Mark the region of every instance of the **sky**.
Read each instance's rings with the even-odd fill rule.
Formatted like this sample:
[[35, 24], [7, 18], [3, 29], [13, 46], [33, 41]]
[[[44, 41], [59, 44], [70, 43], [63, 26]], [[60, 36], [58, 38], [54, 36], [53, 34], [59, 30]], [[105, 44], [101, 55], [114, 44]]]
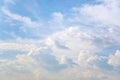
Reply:
[[0, 0], [0, 80], [58, 80], [119, 80], [120, 78], [120, 20], [120, 0]]

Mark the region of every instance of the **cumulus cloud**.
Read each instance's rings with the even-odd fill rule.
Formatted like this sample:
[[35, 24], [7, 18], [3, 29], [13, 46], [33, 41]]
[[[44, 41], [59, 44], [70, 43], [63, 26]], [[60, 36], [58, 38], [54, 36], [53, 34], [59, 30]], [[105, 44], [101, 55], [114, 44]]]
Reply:
[[[119, 60], [118, 62], [116, 59], [120, 60], [119, 59], [119, 57], [115, 58], [119, 55], [118, 50], [117, 53], [109, 58], [109, 63], [107, 63], [108, 56], [99, 56], [98, 57], [97, 52], [101, 51], [106, 48], [110, 46], [112, 46], [112, 44], [109, 45], [104, 47], [99, 46], [97, 42], [93, 39], [101, 38], [103, 40], [101, 41], [106, 41], [106, 39], [102, 37], [103, 35], [94, 34], [94, 32], [90, 31], [83, 31], [85, 30], [78, 28], [80, 27], [69, 27], [62, 31], [55, 33], [47, 38], [39, 42], [40, 41], [30, 41], [22, 40], [22, 44], [21, 42], [17, 43], [13, 43], [3, 42], [1, 44], [1, 50], [6, 50], [10, 49], [11, 50], [15, 49], [20, 50], [24, 50], [28, 52], [26, 53], [16, 55], [16, 59], [11, 61], [4, 62], [4, 60], [1, 60], [1, 64], [4, 66], [9, 65], [15, 65], [11, 68], [15, 70], [21, 71], [21, 68], [23, 68], [23, 70], [22, 71], [26, 71], [26, 74], [23, 75], [32, 75], [39, 80], [40, 78], [43, 79], [45, 78], [43, 78], [46, 74], [48, 77], [46, 78], [51, 79], [53, 79], [54, 76], [57, 80], [59, 75], [67, 75], [62, 78], [59, 78], [64, 80], [67, 79], [71, 79], [69, 78], [70, 76], [72, 80], [73, 75], [72, 77], [71, 75], [75, 74], [74, 78], [77, 80], [82, 79], [86, 80], [89, 79], [106, 79], [111, 80], [108, 78], [111, 78], [109, 73], [112, 72], [114, 75], [114, 68], [112, 71], [112, 67], [109, 65], [113, 65], [114, 62], [116, 62], [118, 66]], [[13, 71], [14, 72], [17, 74], [22, 76], [21, 74], [25, 72], [19, 72]], [[100, 44], [105, 45], [106, 45], [106, 43], [100, 42]], [[6, 71], [11, 70], [9, 66], [9, 68], [7, 67]], [[58, 75], [54, 75], [56, 74], [53, 74], [57, 72], [59, 74]], [[67, 45], [69, 49], [65, 49]], [[1, 74], [3, 75], [6, 75], [6, 73], [3, 71], [5, 74]], [[114, 77], [111, 79], [115, 79], [115, 75]], [[40, 77], [38, 76], [43, 75]], [[3, 67], [1, 66], [0, 66], [1, 68]], [[44, 74], [44, 75], [42, 74], [43, 72]], [[31, 77], [29, 76], [28, 76], [29, 78]], [[23, 44], [26, 43], [28, 44]], [[112, 60], [113, 62], [110, 61]], [[105, 69], [108, 68], [110, 69]], [[108, 71], [111, 70], [110, 72]], [[103, 72], [104, 70], [104, 74]]]

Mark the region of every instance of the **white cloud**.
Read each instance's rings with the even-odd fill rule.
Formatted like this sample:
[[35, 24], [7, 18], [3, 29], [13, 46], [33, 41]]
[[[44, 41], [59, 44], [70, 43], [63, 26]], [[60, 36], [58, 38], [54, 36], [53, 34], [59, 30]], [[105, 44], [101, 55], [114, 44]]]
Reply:
[[[1, 80], [9, 80], [11, 78], [13, 80], [22, 80], [20, 79], [24, 80], [28, 79], [26, 80], [32, 80], [36, 78], [35, 70], [36, 72], [35, 67], [35, 65], [33, 68], [32, 64], [33, 65], [32, 63], [25, 62], [27, 61], [23, 62], [22, 61], [24, 60], [21, 60], [21, 63], [19, 59], [15, 59], [17, 60], [1, 60], [0, 63], [0, 72], [1, 70], [0, 74]], [[29, 58], [24, 57], [27, 59]], [[21, 59], [23, 58], [22, 56]], [[30, 62], [29, 59], [28, 61]]]
[[64, 18], [64, 15], [62, 13], [58, 12], [54, 12], [53, 15], [54, 20], [59, 23], [63, 22]]
[[101, 4], [91, 5], [84, 5], [83, 7], [77, 8], [73, 8], [73, 10], [77, 13], [78, 13], [76, 16], [76, 20], [84, 22], [81, 20], [81, 18], [86, 21], [83, 23], [91, 23], [96, 24], [94, 23], [107, 25], [111, 26], [110, 25], [120, 26], [119, 22], [120, 20], [119, 13], [120, 15], [120, 9], [119, 5], [120, 1], [118, 0], [99, 0], [103, 2]]
[[[109, 45], [104, 47], [103, 45], [106, 45], [106, 43], [102, 43], [102, 41], [107, 41], [105, 40], [107, 39], [102, 36], [105, 34], [98, 35], [100, 34], [94, 34], [96, 33], [91, 30], [92, 31], [86, 31], [80, 28], [79, 26], [77, 27], [73, 26], [75, 27], [69, 27], [62, 31], [54, 33], [54, 34], [41, 41], [42, 40], [26, 40], [22, 39], [18, 40], [15, 42], [14, 43], [12, 42], [1, 41], [0, 48], [2, 50], [20, 50], [27, 51], [27, 53], [20, 54], [16, 55], [16, 59], [11, 61], [4, 62], [4, 60], [1, 60], [2, 66], [0, 66], [0, 67], [9, 65], [9, 66], [13, 65], [11, 70], [11, 68], [10, 67], [6, 67], [6, 71], [5, 73], [4, 70], [1, 75], [5, 75], [4, 76], [7, 74], [6, 72], [9, 71], [11, 72], [12, 70], [13, 69], [18, 71], [19, 72], [13, 71], [12, 73], [18, 75], [23, 76], [21, 71], [25, 71], [27, 76], [28, 77], [32, 79], [30, 76], [34, 76], [34, 79], [43, 79], [46, 75], [48, 79], [58, 79], [59, 74], [63, 76], [63, 78], [59, 78], [64, 80], [72, 78], [73, 76], [70, 76], [74, 74], [75, 79], [77, 80], [82, 79], [86, 80], [89, 79], [98, 79], [103, 80], [103, 78], [104, 78], [108, 80], [111, 80], [107, 78], [111, 78], [110, 74], [109, 73], [114, 72], [114, 70], [110, 71], [107, 69], [105, 68], [109, 68], [109, 66], [107, 62], [107, 57], [103, 56], [98, 56], [96, 52], [97, 52], [101, 51], [107, 47], [108, 47], [114, 44], [109, 44]], [[101, 40], [101, 42], [98, 43], [98, 42], [94, 40], [100, 38]], [[57, 72], [58, 70], [58, 74], [56, 75], [53, 73]], [[23, 77], [23, 80], [27, 79], [25, 78], [27, 77]], [[115, 79], [115, 76], [114, 75], [112, 79]], [[115, 57], [117, 57], [113, 55], [111, 58]], [[102, 46], [97, 45], [97, 44], [101, 44]], [[64, 47], [68, 47], [69, 49], [64, 48]], [[113, 65], [114, 62], [110, 64]], [[108, 32], [106, 35], [109, 35]], [[116, 31], [116, 33], [114, 35], [118, 33]], [[109, 38], [111, 36], [108, 36], [108, 37]], [[119, 53], [115, 54], [118, 55], [118, 54]], [[66, 75], [66, 76], [63, 75], [67, 74]], [[119, 80], [120, 79], [116, 79], [117, 80]], [[104, 70], [104, 74], [103, 72]]]
[[117, 49], [114, 55], [110, 55], [108, 62], [109, 64], [115, 67], [120, 67], [120, 51], [118, 50]]
[[[109, 50], [115, 46], [119, 46], [114, 49], [115, 50], [120, 47], [120, 39], [119, 35], [120, 35], [119, 27], [113, 26], [116, 25], [120, 25], [119, 22], [120, 21], [118, 16], [119, 12], [120, 14], [118, 5], [115, 1], [111, 0], [101, 0], [103, 3], [96, 5], [86, 5], [82, 7], [78, 8], [74, 8], [76, 12], [74, 14], [79, 13], [75, 16], [72, 16], [78, 19], [78, 21], [80, 20], [81, 16], [84, 17], [85, 23], [93, 22], [94, 27], [90, 28], [87, 27], [90, 27], [85, 25], [83, 26], [73, 26], [66, 28], [62, 31], [56, 32], [46, 38], [42, 40], [40, 39], [35, 40], [22, 39], [15, 41], [1, 41], [0, 44], [0, 50], [4, 51], [8, 50], [12, 50], [25, 51], [25, 53], [21, 54], [17, 54], [15, 59], [11, 60], [8, 60], [0, 59], [0, 73], [1, 80], [8, 80], [8, 78], [12, 78], [14, 80], [19, 80], [13, 77], [16, 76], [21, 80], [40, 80], [44, 79], [51, 80], [100, 80], [119, 80], [119, 72], [117, 72], [110, 66], [119, 67], [120, 65], [120, 52], [118, 49], [114, 55], [110, 55]], [[2, 11], [9, 17], [13, 20], [19, 21], [20, 22], [24, 25], [32, 27], [36, 25], [37, 23], [31, 20], [30, 18], [15, 14], [5, 8], [2, 8]], [[63, 14], [59, 12], [54, 12], [53, 15], [53, 26], [60, 22], [60, 27], [66, 19], [65, 20], [64, 14]], [[101, 25], [106, 27], [100, 27], [95, 25], [98, 23], [102, 23], [103, 24]], [[107, 27], [105, 26], [107, 25], [112, 25]], [[87, 19], [91, 19], [93, 21], [91, 21]], [[108, 1], [113, 1], [112, 3]], [[73, 19], [76, 23], [77, 21]], [[54, 25], [54, 20], [56, 23]], [[8, 76], [7, 78], [4, 76]], [[65, 24], [66, 25], [70, 23]]]
[[11, 12], [7, 9], [8, 8], [2, 7], [1, 10], [4, 14], [8, 16], [11, 20], [14, 20], [22, 23], [24, 25], [22, 26], [29, 27], [37, 27], [41, 25], [41, 23], [33, 21], [28, 17], [19, 15], [20, 14], [16, 14]]
[[15, 50], [24, 51], [28, 51], [32, 49], [36, 49], [38, 47], [36, 45], [32, 44], [25, 44], [19, 43], [15, 42], [17, 43], [13, 42], [0, 42], [0, 50]]

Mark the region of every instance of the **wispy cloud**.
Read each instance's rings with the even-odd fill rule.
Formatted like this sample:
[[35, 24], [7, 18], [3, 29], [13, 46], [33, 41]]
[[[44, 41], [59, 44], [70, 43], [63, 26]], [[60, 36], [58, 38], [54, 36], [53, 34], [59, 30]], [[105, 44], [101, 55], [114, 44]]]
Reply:
[[41, 24], [33, 21], [28, 17], [22, 16], [18, 14], [11, 13], [9, 10], [4, 7], [0, 10], [2, 10], [4, 14], [11, 18], [13, 20], [15, 20], [20, 22], [24, 25], [22, 26], [29, 27], [35, 27], [40, 25]]

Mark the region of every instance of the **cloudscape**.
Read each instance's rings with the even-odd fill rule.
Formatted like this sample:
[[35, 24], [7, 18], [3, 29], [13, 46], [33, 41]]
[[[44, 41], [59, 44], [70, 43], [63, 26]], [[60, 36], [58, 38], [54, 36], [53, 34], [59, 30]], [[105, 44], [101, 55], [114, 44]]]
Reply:
[[0, 0], [0, 80], [120, 80], [120, 0]]

